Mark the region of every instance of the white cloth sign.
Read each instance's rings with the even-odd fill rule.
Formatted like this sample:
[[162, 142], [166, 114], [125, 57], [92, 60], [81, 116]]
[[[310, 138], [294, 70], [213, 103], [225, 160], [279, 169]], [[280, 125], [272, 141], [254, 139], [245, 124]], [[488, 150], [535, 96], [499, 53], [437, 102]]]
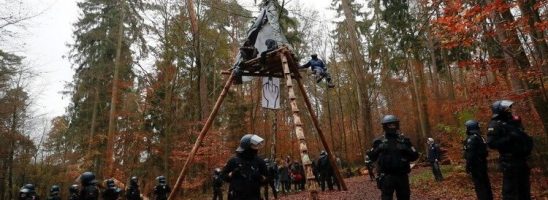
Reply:
[[274, 109], [279, 109], [280, 107], [280, 78], [264, 77], [263, 76], [262, 95], [262, 106], [263, 108]]

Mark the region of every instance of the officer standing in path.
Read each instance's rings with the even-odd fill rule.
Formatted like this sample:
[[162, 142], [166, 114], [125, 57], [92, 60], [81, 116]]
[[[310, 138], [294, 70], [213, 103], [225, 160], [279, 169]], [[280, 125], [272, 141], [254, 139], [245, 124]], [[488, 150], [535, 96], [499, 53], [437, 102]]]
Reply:
[[134, 176], [133, 176], [130, 178], [130, 182], [128, 190], [127, 188], [126, 199], [129, 200], [141, 200], [141, 194], [139, 188], [138, 181], [138, 177]]
[[275, 199], [277, 199], [277, 190], [275, 186], [275, 181], [278, 175], [278, 168], [274, 160], [271, 163], [270, 159], [266, 158], [264, 160], [266, 164], [267, 168], [267, 178], [266, 182], [264, 186], [264, 196], [266, 200], [270, 199], [269, 198], [269, 187], [271, 189]]
[[481, 135], [480, 127], [478, 122], [474, 120], [469, 120], [465, 122], [465, 124], [467, 137], [464, 142], [464, 157], [466, 161], [466, 172], [471, 175], [474, 184], [476, 195], [479, 200], [492, 200], [493, 198], [489, 179], [487, 171], [487, 154], [488, 156], [487, 145], [484, 139]]
[[53, 185], [50, 190], [50, 193], [47, 199], [48, 200], [59, 200], [61, 199], [59, 195], [60, 189], [58, 185]]
[[115, 200], [119, 199], [119, 197], [122, 191], [121, 189], [117, 187], [113, 179], [108, 179], [106, 182], [106, 188], [102, 195], [103, 199], [104, 200]]
[[264, 139], [254, 134], [246, 134], [241, 138], [239, 146], [236, 151], [236, 155], [228, 161], [223, 169], [222, 174], [225, 181], [229, 182], [228, 199], [231, 200], [256, 200], [261, 199], [260, 190], [261, 185], [266, 180], [267, 172], [266, 162], [257, 155], [259, 149], [263, 144]]
[[80, 192], [80, 200], [98, 200], [99, 196], [99, 190], [96, 185], [97, 183], [94, 173], [90, 172], [85, 172], [80, 176], [81, 186], [82, 184], [82, 189]]
[[527, 163], [527, 160], [531, 153], [533, 146], [532, 138], [526, 134], [520, 124], [514, 118], [511, 112], [511, 109], [514, 102], [507, 100], [497, 100], [492, 105], [493, 116], [488, 126], [487, 143], [489, 147], [498, 151], [500, 156], [499, 160], [503, 175], [502, 196], [504, 200], [527, 200], [531, 199], [530, 186], [530, 169]]
[[441, 159], [441, 151], [438, 143], [437, 145], [432, 137], [427, 139], [428, 149], [428, 161], [430, 162], [432, 169], [433, 174], [435, 178], [435, 180], [439, 182], [443, 180], [443, 179], [440, 167], [439, 162]]
[[410, 162], [417, 160], [418, 154], [408, 138], [401, 134], [399, 125], [399, 121], [394, 115], [385, 115], [381, 121], [384, 132], [384, 135], [374, 141], [372, 149], [367, 153], [372, 162], [378, 161], [378, 171], [379, 175], [377, 179], [378, 186], [381, 190], [381, 200], [392, 200], [394, 191], [398, 200], [410, 200], [410, 190], [408, 173], [410, 172]]
[[167, 200], [171, 191], [171, 189], [169, 185], [167, 185], [167, 181], [165, 177], [163, 176], [159, 176], [155, 179], [157, 180], [157, 184], [154, 188], [153, 195], [154, 193], [155, 200]]
[[318, 166], [320, 177], [320, 186], [322, 191], [325, 191], [326, 183], [329, 190], [333, 190], [333, 169], [330, 164], [327, 153], [327, 152], [323, 150], [320, 152], [320, 156], [318, 159]]
[[79, 200], [79, 186], [76, 184], [74, 184], [69, 187], [69, 195], [68, 200]]
[[216, 168], [214, 171], [212, 179], [213, 179], [213, 192], [214, 192], [213, 196], [213, 200], [222, 200], [223, 198], [222, 190], [223, 180], [221, 175], [221, 171], [223, 171], [219, 168]]

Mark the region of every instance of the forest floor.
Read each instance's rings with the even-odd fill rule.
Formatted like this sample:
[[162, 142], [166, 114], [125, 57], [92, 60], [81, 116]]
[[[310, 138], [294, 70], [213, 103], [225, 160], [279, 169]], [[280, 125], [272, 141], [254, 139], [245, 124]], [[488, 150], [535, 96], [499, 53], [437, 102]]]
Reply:
[[[476, 199], [471, 179], [464, 171], [463, 167], [458, 165], [446, 165], [441, 167], [445, 179], [441, 182], [434, 182], [430, 167], [423, 167], [412, 170], [410, 177], [411, 189], [411, 199], [417, 199], [421, 200], [432, 199], [456, 199], [461, 200]], [[380, 190], [377, 189], [375, 181], [370, 181], [368, 176], [358, 176], [345, 179], [349, 191], [333, 191], [319, 192], [320, 199], [331, 200], [373, 200], [380, 199]], [[533, 199], [548, 199], [548, 181], [547, 177], [542, 175], [540, 169], [533, 169], [531, 173], [531, 182]], [[501, 199], [500, 192], [501, 194], [502, 175], [493, 168], [489, 173], [493, 192], [495, 199]], [[279, 200], [308, 199], [309, 192], [301, 192], [282, 196]]]
[[[435, 182], [430, 167], [422, 165], [413, 169], [410, 175], [411, 193], [411, 199], [416, 200], [472, 200], [476, 198], [472, 181], [470, 177], [466, 174], [462, 165], [442, 165], [441, 167], [444, 180], [440, 182]], [[331, 191], [319, 192], [319, 196], [320, 200], [376, 200], [380, 199], [380, 190], [378, 190], [374, 181], [371, 181], [367, 175], [363, 175], [344, 179], [349, 191]], [[534, 200], [548, 200], [548, 177], [542, 174], [542, 170], [538, 168], [531, 169], [531, 192]], [[489, 173], [494, 199], [501, 199], [502, 174], [496, 168], [490, 168]], [[309, 191], [295, 192], [288, 194], [281, 194], [279, 200], [300, 200], [309, 199]], [[199, 192], [193, 192], [184, 199], [212, 199], [211, 190]], [[271, 194], [269, 199], [274, 199]], [[224, 195], [226, 199], [226, 189]]]

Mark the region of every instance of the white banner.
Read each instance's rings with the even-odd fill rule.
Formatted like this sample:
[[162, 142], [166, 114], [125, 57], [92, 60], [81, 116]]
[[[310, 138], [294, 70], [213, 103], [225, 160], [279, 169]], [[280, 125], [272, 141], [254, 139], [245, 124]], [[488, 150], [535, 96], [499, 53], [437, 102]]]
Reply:
[[280, 107], [280, 78], [264, 77], [263, 76], [262, 95], [262, 106], [263, 108], [274, 109], [279, 109]]

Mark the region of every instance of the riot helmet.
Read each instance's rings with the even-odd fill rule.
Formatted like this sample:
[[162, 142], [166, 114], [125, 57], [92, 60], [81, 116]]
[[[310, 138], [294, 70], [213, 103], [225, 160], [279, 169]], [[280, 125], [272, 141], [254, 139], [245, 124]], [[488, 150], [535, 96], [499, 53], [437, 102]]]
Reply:
[[262, 147], [264, 139], [257, 135], [253, 134], [246, 134], [241, 138], [239, 147], [236, 150], [236, 152], [240, 153], [251, 150], [257, 151], [258, 149]]
[[512, 106], [514, 103], [513, 101], [507, 100], [498, 100], [494, 102], [491, 107], [493, 115], [492, 117], [495, 118], [511, 119], [512, 116], [511, 111]]
[[115, 182], [113, 179], [108, 179], [107, 181], [106, 179], [106, 184], [107, 188], [112, 188], [116, 187]]
[[430, 137], [430, 138], [427, 139], [427, 144], [432, 145], [434, 143], [434, 139]]
[[53, 185], [50, 189], [50, 193], [54, 194], [58, 194], [60, 191], [60, 187], [57, 185]]
[[385, 115], [381, 121], [382, 126], [385, 133], [385, 134], [390, 136], [397, 135], [400, 128], [399, 125], [399, 120], [396, 116], [392, 115]]
[[326, 156], [327, 154], [328, 153], [324, 150], [323, 149], [320, 153], [320, 156]]
[[76, 184], [74, 184], [69, 187], [69, 192], [72, 193], [78, 193], [79, 191], [79, 186]]
[[162, 175], [161, 175], [157, 177], [156, 178], [156, 179], [158, 183], [158, 184], [165, 185], [167, 181], [166, 182], [166, 177]]
[[95, 180], [95, 174], [92, 172], [85, 172], [80, 176], [80, 180], [83, 186], [85, 186], [95, 184], [97, 183], [97, 180]]
[[478, 133], [480, 129], [479, 124], [476, 120], [470, 120], [466, 121], [464, 125], [465, 125], [466, 129], [466, 133], [469, 135], [476, 133]]
[[31, 192], [35, 190], [35, 188], [34, 184], [32, 184], [28, 183], [30, 184], [26, 184], [22, 187], [27, 189]]
[[132, 176], [130, 179], [130, 184], [133, 185], [138, 185], [138, 177], [136, 176]]

